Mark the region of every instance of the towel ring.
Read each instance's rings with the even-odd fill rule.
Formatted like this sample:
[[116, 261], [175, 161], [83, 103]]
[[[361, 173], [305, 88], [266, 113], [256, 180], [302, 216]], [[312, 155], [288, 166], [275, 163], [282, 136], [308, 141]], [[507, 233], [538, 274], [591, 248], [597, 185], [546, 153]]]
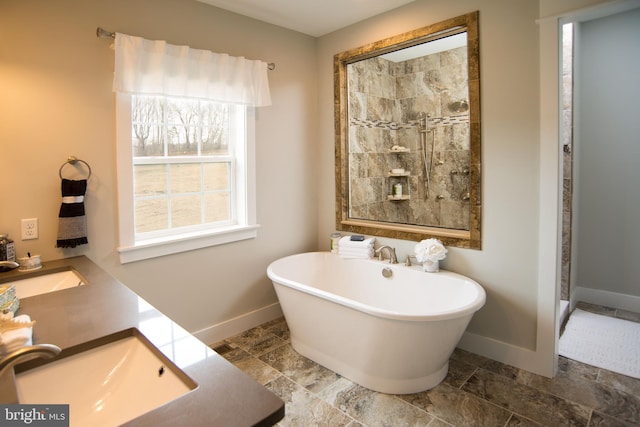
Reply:
[[59, 175], [61, 179], [64, 179], [62, 175], [62, 172], [64, 168], [67, 164], [75, 165], [78, 161], [79, 162], [84, 164], [88, 170], [88, 174], [86, 178], [87, 180], [91, 177], [92, 173], [91, 167], [90, 166], [86, 161], [79, 159], [78, 159], [74, 156], [69, 156], [66, 162], [62, 164], [59, 170]]

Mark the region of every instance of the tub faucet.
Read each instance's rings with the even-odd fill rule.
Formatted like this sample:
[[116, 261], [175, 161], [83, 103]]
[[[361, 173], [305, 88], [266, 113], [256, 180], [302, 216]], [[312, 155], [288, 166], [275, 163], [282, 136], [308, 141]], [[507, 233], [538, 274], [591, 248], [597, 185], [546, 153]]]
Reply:
[[396, 254], [394, 248], [387, 245], [384, 245], [380, 247], [374, 252], [379, 255], [379, 260], [383, 260], [383, 250], [387, 248], [389, 255], [389, 263], [393, 264], [397, 264], [398, 263]]
[[23, 347], [8, 354], [0, 359], [0, 378], [5, 370], [19, 363], [38, 358], [42, 358], [47, 359], [52, 358], [59, 354], [61, 350], [59, 347], [51, 344], [38, 344], [40, 345], [35, 345]]

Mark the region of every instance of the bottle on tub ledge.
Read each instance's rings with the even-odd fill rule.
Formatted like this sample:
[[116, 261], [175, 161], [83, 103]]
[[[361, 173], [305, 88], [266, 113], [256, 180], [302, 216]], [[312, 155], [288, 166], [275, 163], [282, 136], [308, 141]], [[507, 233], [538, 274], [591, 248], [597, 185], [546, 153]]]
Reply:
[[341, 234], [336, 232], [337, 233], [332, 233], [330, 237], [330, 252], [336, 254], [338, 253], [338, 249], [339, 241], [342, 237]]

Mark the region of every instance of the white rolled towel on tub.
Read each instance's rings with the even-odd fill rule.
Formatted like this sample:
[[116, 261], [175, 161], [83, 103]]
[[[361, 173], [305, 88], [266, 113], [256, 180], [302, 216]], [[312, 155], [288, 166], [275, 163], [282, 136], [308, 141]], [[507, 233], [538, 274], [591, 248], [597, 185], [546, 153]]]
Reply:
[[350, 240], [352, 236], [345, 236], [340, 239], [338, 247], [351, 248], [366, 248], [373, 247], [375, 243], [375, 237], [365, 239], [362, 241], [354, 241]]
[[343, 258], [352, 258], [369, 259], [373, 258], [374, 253], [373, 249], [365, 251], [363, 250], [357, 250], [343, 249], [338, 251], [339, 256]]

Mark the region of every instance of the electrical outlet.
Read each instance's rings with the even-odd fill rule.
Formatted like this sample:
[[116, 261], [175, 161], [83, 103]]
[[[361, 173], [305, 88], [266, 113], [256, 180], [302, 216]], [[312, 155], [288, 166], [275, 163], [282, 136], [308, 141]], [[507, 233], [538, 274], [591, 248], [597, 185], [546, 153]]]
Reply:
[[31, 218], [29, 219], [21, 219], [21, 230], [22, 240], [38, 239], [38, 218]]

